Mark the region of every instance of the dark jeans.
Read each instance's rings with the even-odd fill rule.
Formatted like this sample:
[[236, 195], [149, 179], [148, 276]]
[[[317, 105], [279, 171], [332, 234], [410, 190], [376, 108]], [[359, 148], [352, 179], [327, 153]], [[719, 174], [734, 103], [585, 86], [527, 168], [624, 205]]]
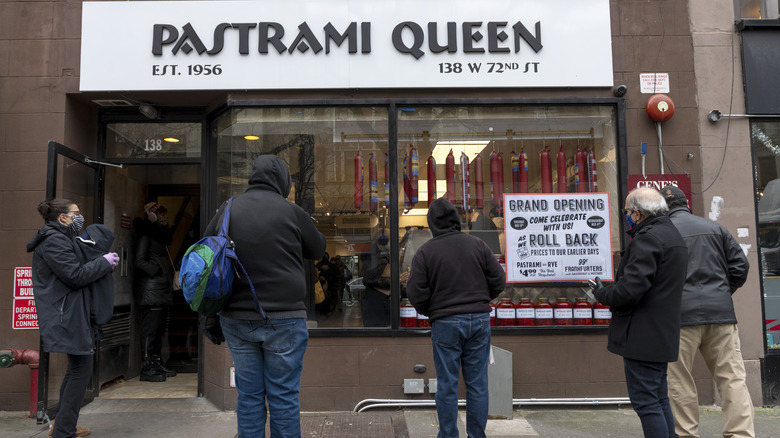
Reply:
[[68, 438], [76, 436], [76, 427], [82, 402], [92, 374], [93, 368], [93, 355], [74, 355], [68, 354], [68, 366], [60, 388], [59, 410], [56, 415], [52, 436], [54, 438]]
[[165, 306], [142, 306], [142, 345], [144, 357], [161, 356], [162, 344], [162, 339], [165, 329], [169, 307]]
[[651, 362], [641, 361], [624, 358], [624, 369], [629, 397], [633, 408], [640, 418], [645, 438], [666, 438], [670, 437], [679, 438], [675, 432], [673, 416], [668, 396], [667, 379], [667, 362]]
[[489, 313], [473, 313], [449, 316], [437, 319], [432, 324], [432, 336], [433, 354], [438, 383], [437, 391], [435, 395], [437, 414], [440, 428], [438, 438], [456, 438], [460, 435], [457, 427], [458, 405], [458, 382], [461, 371], [466, 388], [466, 430], [468, 438], [484, 438], [488, 414], [489, 395], [488, 390], [488, 364], [491, 338]]

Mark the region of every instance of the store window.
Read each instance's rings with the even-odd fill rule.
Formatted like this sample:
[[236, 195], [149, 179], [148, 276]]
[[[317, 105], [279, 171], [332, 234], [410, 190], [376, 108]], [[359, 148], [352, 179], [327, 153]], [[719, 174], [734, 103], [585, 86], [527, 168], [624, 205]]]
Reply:
[[752, 121], [751, 126], [757, 200], [759, 223], [759, 247], [763, 280], [765, 317], [767, 336], [767, 347], [780, 355], [780, 121]]
[[[613, 106], [575, 105], [550, 106], [401, 106], [398, 113], [399, 196], [401, 271], [402, 298], [404, 273], [408, 272], [414, 251], [432, 236], [427, 225], [427, 206], [433, 199], [445, 196], [461, 211], [462, 231], [482, 238], [502, 263], [507, 259], [502, 194], [521, 193], [572, 193], [571, 199], [577, 199], [576, 193], [608, 192], [610, 201], [611, 247], [615, 254], [621, 249], [617, 182], [615, 112]], [[506, 289], [494, 302], [495, 306], [512, 307], [549, 304], [553, 306], [593, 306], [593, 299], [587, 296], [584, 282], [538, 282], [508, 283]], [[518, 318], [500, 318], [499, 325], [511, 326], [538, 325], [546, 322]], [[571, 317], [548, 320], [553, 325], [593, 324], [581, 318], [577, 321]], [[503, 310], [499, 316], [511, 315], [511, 311]]]
[[[416, 250], [431, 237], [426, 218], [429, 197], [447, 196], [447, 157], [451, 149], [456, 156], [452, 171], [461, 174], [461, 151], [470, 163], [469, 207], [464, 213], [464, 231], [484, 239], [500, 261], [505, 261], [504, 222], [499, 193], [544, 192], [540, 156], [546, 148], [551, 158], [550, 184], [554, 193], [604, 192], [608, 193], [611, 259], [617, 257], [621, 244], [618, 189], [616, 110], [614, 105], [564, 104], [508, 106], [397, 105], [397, 113], [389, 117], [387, 106], [292, 107], [243, 107], [230, 109], [216, 119], [213, 130], [217, 153], [217, 202], [245, 191], [255, 156], [273, 153], [289, 163], [294, 187], [288, 199], [310, 212], [319, 230], [326, 236], [328, 259], [315, 261], [315, 275], [324, 287], [326, 301], [314, 303], [315, 291], [308, 291], [311, 325], [320, 328], [388, 328], [395, 325], [405, 328], [427, 327], [425, 319], [411, 314], [405, 302], [405, 282]], [[561, 297], [571, 304], [594, 305], [583, 282], [510, 283], [495, 304], [509, 301], [513, 307], [526, 300], [533, 304], [547, 299], [553, 306]], [[523, 153], [527, 160], [527, 172], [520, 186], [513, 176], [513, 165]], [[390, 163], [390, 125], [397, 119], [397, 165]], [[391, 292], [388, 263], [398, 264], [400, 289], [398, 297]], [[398, 219], [398, 233], [390, 232], [391, 215]], [[392, 322], [393, 307], [400, 307], [401, 321]], [[456, 190], [454, 202], [462, 208], [462, 189]], [[399, 254], [389, 252], [397, 233]], [[428, 158], [437, 162], [433, 174], [428, 173]], [[560, 173], [556, 161], [560, 151], [565, 155]], [[502, 174], [500, 186], [491, 171]], [[398, 199], [391, 203], [391, 189], [395, 189]], [[430, 178], [435, 195], [427, 189]], [[397, 174], [388, 177], [391, 168], [397, 169]], [[482, 175], [481, 183], [475, 179], [478, 172]], [[481, 162], [481, 173], [475, 169]]]
[[388, 118], [386, 107], [312, 107], [234, 108], [216, 120], [217, 172], [218, 202], [245, 191], [255, 157], [264, 154], [274, 154], [285, 160], [292, 174], [293, 186], [288, 199], [310, 213], [318, 228], [327, 238], [327, 257], [315, 263], [315, 275], [325, 295], [324, 301], [316, 304], [314, 291], [309, 291], [310, 325], [321, 328], [390, 327], [390, 308], [389, 285], [385, 285], [377, 297], [372, 291], [367, 294], [364, 279], [384, 258], [391, 259], [387, 243], [389, 187], [385, 164], [388, 153]]
[[739, 19], [776, 19], [780, 17], [780, 3], [776, 0], [734, 0], [735, 16]]

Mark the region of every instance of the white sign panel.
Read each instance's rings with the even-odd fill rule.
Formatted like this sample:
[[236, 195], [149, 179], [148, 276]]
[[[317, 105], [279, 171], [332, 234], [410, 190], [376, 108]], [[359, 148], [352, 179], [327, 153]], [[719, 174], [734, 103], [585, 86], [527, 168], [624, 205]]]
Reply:
[[670, 91], [669, 73], [642, 73], [640, 76], [640, 93], [646, 94], [669, 93]]
[[603, 280], [613, 280], [613, 274], [609, 204], [609, 193], [562, 193], [558, 194], [508, 194], [504, 195], [507, 281], [516, 283], [531, 282], [560, 282], [575, 281], [580, 282], [599, 277]]
[[496, 0], [478, 1], [456, 0], [388, 0], [366, 1], [344, 0], [226, 1], [82, 2], [81, 91], [162, 90], [373, 88], [488, 87], [609, 87], [613, 82], [609, 0]]

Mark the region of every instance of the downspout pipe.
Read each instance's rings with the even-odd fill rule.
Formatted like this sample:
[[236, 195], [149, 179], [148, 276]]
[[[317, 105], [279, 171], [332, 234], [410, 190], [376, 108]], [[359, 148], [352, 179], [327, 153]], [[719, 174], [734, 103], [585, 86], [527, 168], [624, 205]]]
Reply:
[[[546, 398], [512, 399], [513, 406], [560, 406], [564, 405], [581, 406], [624, 405], [630, 404], [629, 397], [615, 397], [613, 398]], [[365, 399], [357, 404], [352, 411], [359, 413], [374, 408], [397, 407], [431, 407], [435, 406], [435, 400], [416, 400], [394, 399]], [[458, 399], [458, 406], [466, 406], [466, 400], [464, 399]]]
[[24, 350], [8, 349], [4, 349], [0, 351], [0, 368], [9, 368], [15, 365], [22, 364], [26, 364], [30, 369], [30, 417], [36, 416], [37, 403], [39, 362], [40, 356], [38, 350], [22, 349]]

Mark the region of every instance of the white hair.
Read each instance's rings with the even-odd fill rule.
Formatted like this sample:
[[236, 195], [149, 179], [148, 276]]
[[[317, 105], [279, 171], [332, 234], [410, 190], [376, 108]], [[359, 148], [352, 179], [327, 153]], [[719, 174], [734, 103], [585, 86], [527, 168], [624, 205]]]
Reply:
[[631, 191], [628, 196], [628, 208], [630, 209], [639, 211], [643, 216], [654, 216], [668, 211], [668, 206], [662, 195], [656, 190], [650, 187], [640, 187]]

